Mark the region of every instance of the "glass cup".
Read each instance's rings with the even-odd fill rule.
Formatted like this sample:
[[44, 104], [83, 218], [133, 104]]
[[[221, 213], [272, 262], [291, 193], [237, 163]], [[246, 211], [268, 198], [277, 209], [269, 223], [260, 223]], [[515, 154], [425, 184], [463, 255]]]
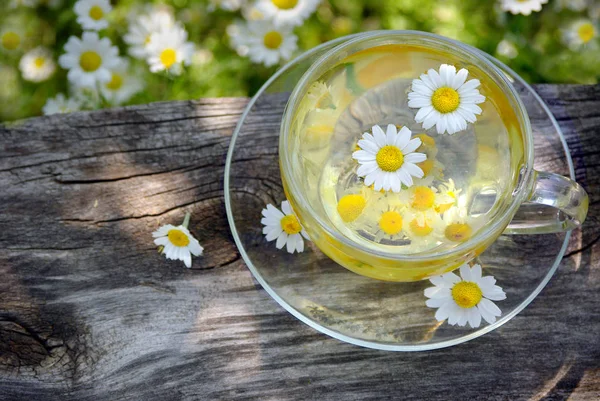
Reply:
[[[297, 84], [288, 101], [282, 121], [279, 148], [280, 169], [285, 193], [300, 221], [317, 247], [334, 261], [354, 272], [368, 277], [390, 281], [418, 281], [450, 271], [478, 256], [503, 233], [518, 234], [538, 234], [570, 230], [581, 225], [587, 213], [588, 196], [581, 186], [566, 177], [533, 170], [534, 151], [532, 131], [526, 110], [508, 77], [477, 51], [456, 41], [429, 33], [409, 31], [377, 31], [357, 35], [328, 51], [309, 68]], [[364, 131], [377, 124], [385, 128], [387, 124], [407, 126], [415, 133], [425, 131], [413, 120], [417, 110], [406, 109], [407, 83], [427, 70], [413, 65], [408, 48], [430, 55], [419, 61], [433, 69], [442, 62], [469, 70], [469, 79], [476, 78], [481, 81], [481, 91], [487, 98], [488, 107], [495, 107], [502, 120], [507, 135], [495, 137], [476, 122], [467, 134], [463, 134], [464, 145], [472, 143], [476, 158], [471, 165], [466, 210], [483, 209], [480, 227], [471, 227], [455, 243], [433, 247], [420, 252], [404, 253], [391, 245], [371, 244], [352, 235], [335, 221], [331, 211], [336, 202], [323, 175], [332, 159], [343, 148], [349, 156]], [[344, 93], [341, 97], [348, 95], [345, 116], [337, 116], [337, 122], [328, 122], [332, 117], [324, 113], [311, 113], [313, 107], [307, 100], [315, 101], [314, 83], [337, 76]], [[360, 108], [360, 102], [385, 103], [378, 109]], [[432, 134], [436, 140], [449, 140], [447, 135]], [[447, 168], [461, 166], [461, 160], [454, 160]], [[463, 143], [455, 141], [462, 133], [457, 133], [453, 143], [462, 148]], [[326, 124], [335, 124], [334, 130], [322, 129]], [[365, 100], [363, 96], [375, 96], [374, 100]], [[362, 92], [360, 96], [352, 97], [352, 92]], [[344, 119], [351, 123], [338, 124]], [[307, 119], [313, 120], [308, 127]]]

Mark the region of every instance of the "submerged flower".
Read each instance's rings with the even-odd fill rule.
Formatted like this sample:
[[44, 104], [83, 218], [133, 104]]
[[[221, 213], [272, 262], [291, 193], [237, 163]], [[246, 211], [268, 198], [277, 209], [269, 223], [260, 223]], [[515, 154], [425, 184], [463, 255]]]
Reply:
[[111, 71], [112, 76], [110, 81], [101, 85], [100, 88], [100, 92], [105, 99], [113, 105], [119, 105], [126, 102], [143, 88], [142, 80], [137, 76], [129, 72], [129, 62], [126, 60], [121, 60], [121, 62], [114, 68]]
[[175, 75], [179, 75], [182, 71], [182, 65], [190, 65], [194, 51], [194, 43], [187, 41], [188, 33], [181, 25], [174, 25], [172, 28], [152, 33], [150, 39], [147, 49], [147, 59], [151, 72], [167, 71]]
[[129, 54], [138, 59], [144, 59], [148, 56], [147, 49], [152, 34], [169, 30], [176, 24], [172, 14], [168, 10], [161, 8], [151, 9], [149, 14], [139, 16], [129, 24], [128, 32], [124, 35], [123, 39], [129, 46]]
[[115, 67], [119, 62], [117, 47], [113, 46], [108, 38], [99, 38], [98, 33], [94, 32], [84, 32], [81, 39], [71, 36], [64, 47], [66, 53], [60, 56], [59, 63], [62, 67], [69, 70], [68, 74], [68, 78], [70, 82], [77, 86], [85, 86], [89, 87], [110, 81], [111, 77], [110, 69]]
[[74, 6], [74, 10], [77, 16], [77, 22], [81, 25], [84, 30], [92, 30], [97, 31], [108, 27], [108, 22], [105, 18], [106, 16], [112, 9], [111, 5], [109, 0], [78, 0]]
[[358, 219], [362, 213], [366, 205], [366, 198], [361, 194], [347, 194], [341, 198], [338, 202], [337, 209], [338, 213], [344, 222], [350, 223]]
[[424, 213], [416, 212], [408, 208], [403, 215], [404, 225], [403, 230], [405, 234], [411, 241], [411, 249], [416, 251], [429, 249], [439, 244], [444, 232], [444, 225], [439, 213], [430, 210]]
[[278, 27], [287, 26], [299, 26], [315, 11], [321, 0], [259, 0], [256, 4], [256, 9], [263, 15], [265, 19], [273, 20], [274, 24]]
[[48, 49], [44, 47], [38, 47], [24, 54], [19, 63], [19, 67], [22, 73], [23, 79], [33, 82], [41, 82], [47, 80], [55, 71], [56, 65], [52, 57], [52, 52]]
[[276, 240], [276, 247], [281, 250], [285, 245], [288, 253], [303, 252], [304, 248], [304, 242], [303, 237], [309, 241], [309, 238], [290, 206], [288, 201], [282, 201], [281, 206], [282, 212], [269, 203], [262, 211], [262, 216], [261, 223], [264, 225], [263, 232], [266, 236], [266, 241], [271, 241]]
[[[166, 258], [172, 260], [180, 260], [184, 262], [187, 268], [191, 268], [191, 255], [198, 256], [202, 255], [203, 248], [195, 238], [191, 234], [187, 228], [185, 219], [183, 225], [175, 226], [168, 224], [161, 227], [151, 235], [155, 238], [154, 243], [159, 246], [163, 246], [161, 253], [165, 254]], [[186, 215], [186, 220], [190, 218]]]
[[540, 12], [542, 8], [542, 4], [548, 3], [548, 0], [501, 0], [501, 7], [503, 11], [511, 12], [513, 14], [517, 14], [530, 15], [532, 11]]
[[591, 42], [598, 37], [598, 30], [594, 23], [590, 20], [585, 19], [581, 19], [576, 21], [563, 31], [563, 38], [565, 43], [571, 48], [575, 50], [580, 49]]
[[373, 231], [375, 232], [375, 241], [379, 242], [383, 239], [396, 240], [404, 238], [404, 218], [400, 212], [400, 208], [397, 206], [385, 204], [385, 208], [380, 213]]
[[231, 38], [232, 45], [236, 50], [240, 56], [247, 56], [255, 63], [261, 63], [268, 67], [275, 65], [281, 60], [287, 60], [297, 48], [297, 38], [292, 32], [292, 28], [287, 26], [277, 27], [270, 21], [265, 20], [263, 21], [250, 21], [243, 23], [235, 23], [228, 28], [228, 32]]
[[482, 277], [481, 265], [477, 264], [470, 268], [466, 263], [460, 267], [460, 277], [451, 272], [431, 278], [430, 282], [435, 286], [425, 289], [424, 294], [428, 299], [425, 304], [431, 308], [437, 308], [435, 315], [436, 320], [441, 321], [448, 319], [448, 324], [453, 325], [465, 326], [468, 322], [473, 329], [480, 326], [482, 317], [490, 324], [494, 323], [497, 317], [501, 315], [501, 310], [491, 301], [498, 301], [506, 299], [506, 295], [500, 286], [495, 285], [496, 281], [492, 276]]
[[465, 242], [475, 235], [482, 226], [483, 226], [484, 222], [482, 218], [478, 218], [468, 215], [465, 208], [461, 206], [452, 207], [443, 214], [443, 220], [445, 225], [444, 240], [451, 243]]
[[423, 171], [415, 164], [426, 160], [426, 154], [414, 152], [421, 144], [421, 140], [417, 138], [411, 139], [411, 131], [404, 126], [399, 132], [393, 124], [389, 124], [385, 133], [379, 125], [372, 126], [372, 134], [366, 132], [358, 142], [359, 150], [354, 152], [352, 156], [360, 165], [357, 171], [357, 175], [364, 178], [365, 185], [369, 186], [374, 184], [374, 190], [378, 191], [383, 190], [387, 191], [400, 192], [402, 184], [408, 187], [413, 185], [412, 177], [423, 178]]
[[81, 106], [79, 101], [75, 98], [66, 98], [64, 94], [60, 93], [56, 97], [48, 99], [42, 110], [45, 115], [49, 115], [63, 113], [68, 113], [79, 110]]
[[467, 122], [474, 123], [477, 115], [481, 114], [482, 110], [477, 104], [483, 103], [486, 98], [479, 93], [480, 80], [474, 79], [467, 81], [468, 71], [464, 68], [457, 72], [453, 65], [441, 64], [439, 72], [431, 69], [427, 73], [412, 81], [411, 91], [408, 95], [408, 107], [419, 109], [415, 117], [415, 121], [423, 124], [423, 129], [429, 129], [435, 125], [438, 134], [446, 133], [451, 134], [467, 129]]

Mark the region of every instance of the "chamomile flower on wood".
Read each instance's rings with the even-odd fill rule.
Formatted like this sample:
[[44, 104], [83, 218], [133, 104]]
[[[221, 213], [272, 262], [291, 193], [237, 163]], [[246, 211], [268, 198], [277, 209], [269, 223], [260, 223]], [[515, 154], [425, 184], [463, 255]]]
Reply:
[[451, 272], [431, 278], [430, 282], [435, 286], [425, 289], [424, 294], [428, 299], [425, 304], [431, 308], [436, 308], [435, 318], [439, 321], [449, 320], [447, 324], [464, 326], [468, 323], [473, 329], [480, 326], [482, 318], [490, 324], [494, 323], [501, 314], [501, 311], [493, 301], [500, 301], [506, 299], [506, 295], [502, 288], [496, 285], [496, 280], [491, 276], [482, 276], [481, 266], [477, 264], [471, 268], [466, 264], [460, 267], [460, 277]]
[[276, 240], [276, 247], [281, 250], [285, 245], [288, 253], [303, 252], [304, 248], [304, 239], [310, 240], [309, 238], [290, 206], [288, 201], [281, 202], [281, 211], [269, 203], [262, 211], [262, 216], [261, 223], [264, 225], [263, 232], [266, 236], [266, 241], [272, 241]]
[[439, 72], [431, 68], [426, 74], [422, 74], [419, 79], [413, 80], [411, 90], [408, 96], [408, 107], [419, 109], [415, 117], [415, 121], [423, 124], [423, 129], [429, 129], [435, 126], [438, 134], [452, 134], [467, 129], [467, 123], [474, 123], [477, 115], [481, 114], [482, 110], [477, 104], [483, 103], [486, 98], [479, 93], [480, 80], [474, 79], [467, 81], [468, 71], [464, 68], [457, 72], [453, 65], [441, 64]]
[[592, 43], [598, 36], [598, 30], [595, 24], [590, 20], [584, 19], [580, 19], [569, 25], [563, 32], [563, 40], [572, 50], [578, 50]]
[[187, 41], [189, 33], [181, 26], [176, 23], [172, 28], [152, 33], [150, 37], [150, 41], [147, 48], [148, 54], [147, 60], [150, 67], [150, 72], [155, 72], [166, 71], [175, 75], [181, 74], [183, 65], [190, 65], [194, 51], [194, 43]]
[[92, 30], [97, 31], [108, 27], [108, 21], [106, 20], [106, 16], [112, 9], [111, 5], [109, 0], [78, 0], [74, 6], [74, 10], [77, 16], [77, 22], [81, 25], [84, 30]]
[[117, 47], [113, 46], [108, 38], [99, 38], [98, 32], [84, 32], [81, 39], [71, 36], [64, 47], [66, 53], [59, 57], [59, 63], [61, 67], [69, 70], [67, 77], [71, 83], [77, 86], [91, 87], [110, 81], [112, 76], [110, 70], [118, 65], [119, 61]]
[[183, 225], [175, 226], [168, 224], [161, 227], [152, 234], [155, 244], [162, 247], [161, 253], [165, 254], [166, 258], [172, 260], [179, 260], [183, 261], [187, 268], [191, 268], [191, 255], [198, 256], [202, 255], [203, 248], [196, 239], [192, 236], [187, 227], [189, 220], [189, 214], [186, 214]]
[[297, 38], [292, 32], [292, 27], [287, 26], [277, 27], [269, 20], [263, 20], [261, 21], [250, 21], [243, 23], [235, 23], [228, 28], [228, 33], [231, 39], [231, 43], [241, 57], [248, 57], [255, 63], [261, 63], [268, 67], [275, 65], [281, 61], [289, 59], [297, 48]]
[[363, 134], [362, 139], [358, 141], [359, 150], [354, 152], [352, 156], [360, 165], [357, 171], [357, 175], [364, 178], [365, 185], [369, 186], [374, 184], [374, 191], [384, 190], [399, 193], [403, 184], [408, 187], [413, 185], [413, 177], [422, 178], [424, 173], [416, 164], [426, 160], [426, 154], [415, 152], [421, 144], [421, 140], [417, 138], [411, 139], [411, 132], [407, 127], [403, 127], [398, 131], [394, 124], [389, 124], [385, 133], [379, 125], [372, 126], [372, 134], [367, 132]]
[[161, 8], [154, 8], [147, 14], [138, 16], [129, 23], [128, 32], [123, 37], [124, 41], [129, 45], [129, 54], [134, 57], [140, 59], [146, 59], [148, 55], [147, 48], [153, 33], [170, 30], [175, 24], [174, 16], [167, 9]]
[[316, 9], [320, 2], [320, 0], [258, 0], [256, 7], [263, 15], [265, 19], [272, 20], [277, 27], [288, 26], [292, 27], [301, 25]]
[[41, 82], [46, 80], [52, 76], [57, 68], [52, 56], [52, 52], [48, 48], [42, 47], [38, 47], [24, 54], [19, 63], [20, 70], [24, 79], [33, 82]]
[[80, 102], [75, 98], [67, 98], [64, 94], [60, 93], [53, 98], [49, 98], [46, 102], [42, 109], [43, 114], [46, 115], [68, 113], [80, 110], [81, 106]]
[[533, 11], [538, 12], [542, 10], [542, 5], [548, 3], [548, 0], [501, 0], [501, 7], [503, 11], [509, 12], [515, 15], [517, 14], [530, 15]]
[[107, 101], [113, 105], [119, 105], [126, 102], [143, 88], [142, 80], [134, 74], [130, 73], [129, 68], [129, 62], [123, 58], [118, 65], [110, 71], [112, 75], [110, 81], [100, 86], [100, 91], [102, 95]]

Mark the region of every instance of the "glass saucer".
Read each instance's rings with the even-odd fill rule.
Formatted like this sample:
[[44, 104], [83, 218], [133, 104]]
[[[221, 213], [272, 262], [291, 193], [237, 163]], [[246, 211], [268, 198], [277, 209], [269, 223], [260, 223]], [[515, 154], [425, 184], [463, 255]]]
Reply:
[[[360, 346], [391, 351], [409, 351], [428, 350], [452, 346], [478, 337], [506, 323], [529, 304], [545, 286], [557, 269], [567, 247], [570, 233], [535, 235], [503, 235], [477, 259], [484, 268], [484, 275], [493, 275], [507, 294], [507, 300], [495, 302], [504, 313], [493, 325], [484, 323], [478, 328], [452, 326], [434, 319], [435, 310], [426, 306], [423, 290], [431, 285], [429, 281], [408, 283], [384, 282], [358, 275], [333, 262], [309, 242], [303, 254], [292, 254], [276, 249], [274, 242], [267, 242], [262, 234], [261, 211], [268, 202], [277, 206], [285, 199], [279, 171], [278, 144], [281, 119], [289, 95], [301, 76], [316, 59], [350, 37], [344, 37], [321, 45], [291, 61], [270, 78], [249, 103], [232, 137], [225, 168], [225, 196], [227, 215], [235, 242], [250, 271], [271, 297], [294, 316], [317, 330], [340, 340]], [[535, 168], [575, 178], [571, 157], [559, 126], [545, 104], [533, 89], [503, 63], [476, 49], [505, 72], [521, 96], [531, 120], [535, 144]]]

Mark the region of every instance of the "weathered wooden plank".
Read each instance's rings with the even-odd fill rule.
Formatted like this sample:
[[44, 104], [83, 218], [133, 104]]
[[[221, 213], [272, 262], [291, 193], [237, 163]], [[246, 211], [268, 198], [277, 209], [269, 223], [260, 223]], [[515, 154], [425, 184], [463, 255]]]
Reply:
[[[2, 148], [0, 152], [0, 301], [0, 399], [82, 399], [105, 400], [128, 399], [444, 399], [597, 399], [600, 394], [600, 264], [598, 260], [599, 143], [594, 136], [600, 129], [600, 86], [565, 86], [543, 85], [537, 87], [559, 120], [571, 149], [578, 179], [591, 194], [590, 216], [583, 230], [574, 234], [567, 257], [553, 280], [532, 305], [505, 326], [481, 338], [453, 348], [423, 353], [388, 353], [354, 347], [323, 336], [284, 312], [255, 282], [240, 259], [229, 233], [224, 210], [222, 179], [228, 140], [247, 99], [207, 99], [194, 102], [175, 102], [32, 119], [0, 128]], [[162, 223], [177, 223], [187, 210], [194, 215], [190, 226], [207, 251], [205, 257], [195, 259], [190, 271], [157, 255], [149, 234]], [[262, 167], [260, 145], [237, 157], [233, 167], [237, 172]], [[275, 120], [278, 111], [265, 106], [264, 118], [256, 122], [257, 132]], [[235, 196], [254, 196], [240, 191]]]

